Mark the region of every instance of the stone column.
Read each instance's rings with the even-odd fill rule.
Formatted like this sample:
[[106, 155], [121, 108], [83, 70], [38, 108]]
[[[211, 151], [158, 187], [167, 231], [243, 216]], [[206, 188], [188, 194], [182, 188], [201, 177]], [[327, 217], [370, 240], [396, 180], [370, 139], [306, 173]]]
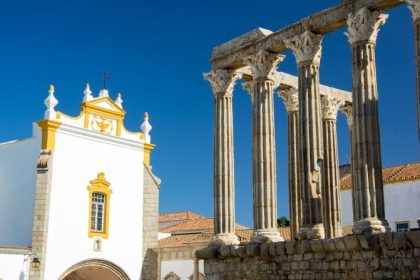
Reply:
[[323, 156], [321, 109], [319, 85], [319, 67], [321, 55], [321, 51], [322, 35], [316, 34], [306, 30], [305, 32], [288, 40], [285, 40], [285, 45], [293, 51], [298, 65], [299, 79], [299, 130], [298, 135], [299, 141], [300, 173], [299, 182], [302, 193], [303, 212], [302, 215], [302, 225], [299, 232], [299, 239], [317, 239], [324, 238], [324, 232], [322, 212], [321, 181], [321, 168]]
[[210, 246], [217, 246], [239, 244], [239, 240], [235, 234], [234, 192], [234, 163], [233, 132], [232, 99], [232, 95], [234, 84], [242, 76], [232, 71], [224, 70], [214, 70], [214, 71], [204, 74], [204, 78], [210, 82], [214, 93], [214, 108], [215, 112], [214, 121], [214, 237], [210, 242]]
[[298, 166], [298, 108], [299, 104], [298, 97], [298, 91], [295, 87], [281, 92], [278, 95], [283, 99], [288, 115], [288, 173], [289, 201], [290, 225], [291, 235], [292, 239], [297, 238], [297, 234], [302, 223], [302, 204], [301, 193], [298, 182], [299, 173]]
[[384, 232], [388, 230], [388, 224], [385, 218], [380, 141], [378, 110], [378, 101], [375, 56], [375, 46], [379, 27], [385, 23], [388, 15], [382, 15], [377, 11], [372, 12], [365, 7], [357, 11], [355, 15], [349, 13], [348, 22], [348, 30], [346, 34], [351, 45], [352, 52], [353, 88], [353, 132], [352, 151], [353, 167], [355, 181], [352, 185], [353, 198], [355, 206], [353, 232], [357, 234]]
[[324, 157], [322, 169], [322, 189], [323, 211], [325, 235], [326, 238], [334, 238], [342, 236], [342, 225], [341, 208], [340, 185], [338, 155], [337, 140], [336, 123], [337, 113], [339, 108], [343, 103], [342, 101], [329, 95], [326, 95], [321, 97], [323, 115], [323, 131]]
[[[350, 157], [351, 173], [352, 185], [357, 183], [354, 183], [358, 180], [357, 179], [355, 175], [356, 173], [354, 168], [355, 166], [355, 160], [353, 157], [353, 138], [353, 113], [352, 104], [346, 104], [346, 105], [340, 108], [341, 112], [346, 115], [347, 123], [349, 128], [350, 140]], [[358, 203], [354, 203], [357, 199], [357, 197], [352, 197], [352, 203], [353, 217], [355, 217], [357, 212], [359, 211], [357, 207], [358, 207]], [[352, 191], [352, 195], [354, 194]]]
[[418, 122], [419, 140], [420, 138], [420, 2], [417, 0], [405, 0], [406, 3], [407, 1], [408, 7], [412, 12], [415, 38], [415, 54], [416, 64], [417, 90], [416, 88], [417, 96], [417, 104]]
[[276, 177], [275, 142], [274, 119], [274, 104], [273, 91], [274, 85], [273, 76], [276, 70], [276, 65], [285, 57], [265, 51], [259, 51], [259, 52], [245, 59], [245, 61], [250, 67], [252, 72], [253, 78], [252, 113], [252, 156], [253, 178], [254, 226], [254, 230], [252, 242], [273, 242], [283, 240], [277, 229], [277, 200]]

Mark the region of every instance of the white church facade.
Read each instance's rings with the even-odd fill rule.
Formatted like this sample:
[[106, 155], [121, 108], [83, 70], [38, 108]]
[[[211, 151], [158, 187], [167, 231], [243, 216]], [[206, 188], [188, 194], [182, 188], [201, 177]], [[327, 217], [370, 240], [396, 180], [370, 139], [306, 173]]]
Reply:
[[149, 248], [157, 246], [158, 216], [158, 203], [160, 179], [153, 175], [150, 164], [150, 154], [154, 147], [149, 134], [151, 129], [146, 112], [139, 132], [130, 132], [123, 127], [125, 114], [120, 94], [114, 102], [105, 88], [95, 98], [87, 84], [79, 117], [71, 117], [54, 109], [58, 102], [54, 95], [54, 87], [50, 86], [49, 95], [45, 102], [47, 108], [44, 119], [33, 124], [33, 135], [29, 138], [0, 144], [0, 280], [51, 279], [98, 279], [109, 280], [132, 279], [156, 279], [155, 257]]

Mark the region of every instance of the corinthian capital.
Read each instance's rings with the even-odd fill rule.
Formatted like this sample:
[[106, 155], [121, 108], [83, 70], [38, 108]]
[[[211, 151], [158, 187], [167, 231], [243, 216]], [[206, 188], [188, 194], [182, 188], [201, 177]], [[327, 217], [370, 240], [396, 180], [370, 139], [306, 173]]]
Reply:
[[408, 7], [412, 13], [413, 19], [414, 22], [420, 19], [420, 2], [417, 0], [405, 0], [405, 1], [408, 5]]
[[232, 94], [233, 88], [237, 80], [241, 78], [242, 74], [241, 73], [237, 73], [233, 70], [227, 70], [219, 69], [207, 73], [203, 73], [204, 79], [209, 81], [213, 90], [214, 95], [220, 94], [227, 95], [231, 96]]
[[244, 62], [251, 67], [253, 78], [255, 80], [262, 78], [265, 79], [274, 80], [274, 76], [276, 69], [277, 64], [282, 61], [283, 61], [285, 56], [283, 55], [274, 54], [264, 50], [262, 50], [253, 55], [250, 56], [244, 59]]
[[338, 109], [342, 106], [344, 102], [341, 100], [337, 98], [330, 95], [325, 95], [321, 97], [322, 106], [323, 118], [325, 120], [336, 120]]
[[320, 34], [316, 34], [308, 30], [300, 34], [295, 36], [290, 39], [284, 40], [285, 46], [293, 51], [297, 62], [298, 63], [306, 61], [313, 61], [319, 63], [321, 58], [322, 50], [322, 45], [321, 47], [323, 36]]
[[358, 10], [354, 16], [351, 12], [348, 16], [347, 24], [348, 26], [348, 32], [345, 32], [345, 34], [348, 38], [349, 43], [352, 44], [359, 41], [368, 41], [374, 44], [376, 43], [377, 35], [379, 31], [379, 27], [385, 23], [389, 15], [384, 14], [380, 14], [379, 11], [371, 11], [365, 7]]
[[289, 113], [298, 111], [299, 100], [298, 99], [298, 89], [293, 87], [290, 88], [286, 90], [280, 91], [278, 95], [282, 98], [286, 108], [287, 112]]
[[347, 120], [347, 125], [348, 123], [349, 128], [351, 128], [353, 124], [353, 112], [351, 103], [346, 105], [341, 107], [340, 109], [341, 113], [342, 113], [346, 116]]

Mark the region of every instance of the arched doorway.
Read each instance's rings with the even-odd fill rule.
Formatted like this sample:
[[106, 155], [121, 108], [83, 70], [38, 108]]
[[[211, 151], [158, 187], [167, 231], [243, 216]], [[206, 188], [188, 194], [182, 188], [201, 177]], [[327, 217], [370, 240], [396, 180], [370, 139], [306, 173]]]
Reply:
[[74, 265], [65, 271], [58, 280], [121, 280], [129, 280], [129, 278], [125, 272], [121, 268], [114, 264], [108, 261], [97, 259], [93, 259], [89, 260], [86, 260]]

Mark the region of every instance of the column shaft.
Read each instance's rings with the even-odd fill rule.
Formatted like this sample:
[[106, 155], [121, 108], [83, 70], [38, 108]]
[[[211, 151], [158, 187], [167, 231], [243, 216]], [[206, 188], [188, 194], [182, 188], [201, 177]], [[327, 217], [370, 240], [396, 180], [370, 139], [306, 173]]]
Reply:
[[353, 108], [352, 157], [354, 166], [353, 171], [355, 180], [352, 184], [352, 189], [355, 208], [354, 213], [355, 223], [352, 230], [357, 234], [384, 232], [389, 228], [385, 218], [380, 141], [378, 110], [378, 100], [376, 76], [375, 51], [375, 44], [379, 25], [383, 24], [386, 19], [377, 12], [372, 12], [365, 8], [361, 8], [354, 16], [350, 15], [348, 23], [349, 27], [348, 35], [352, 50], [353, 80]]
[[299, 64], [299, 134], [300, 178], [300, 187], [302, 191], [303, 209], [303, 213], [302, 226], [300, 230], [300, 239], [315, 239], [324, 237], [322, 210], [321, 185], [321, 168], [323, 156], [322, 143], [321, 108], [320, 104], [319, 81], [319, 69], [317, 64], [304, 62]]
[[262, 51], [246, 59], [246, 63], [250, 64], [254, 80], [253, 85], [252, 108], [252, 160], [253, 174], [254, 232], [252, 242], [270, 242], [283, 240], [277, 229], [277, 198], [275, 144], [273, 87], [274, 83], [272, 78], [276, 64], [283, 58], [265, 51]]
[[210, 242], [210, 246], [216, 246], [238, 244], [239, 242], [235, 232], [234, 194], [234, 166], [233, 127], [232, 104], [232, 95], [233, 87], [236, 81], [240, 76], [231, 71], [223, 70], [216, 70], [204, 75], [205, 79], [209, 80], [212, 86], [214, 94], [214, 191], [214, 237]]
[[334, 238], [342, 235], [341, 208], [340, 186], [339, 177], [338, 152], [337, 143], [336, 120], [337, 112], [342, 103], [340, 100], [327, 95], [322, 97], [323, 113], [323, 133], [324, 157], [322, 171], [322, 189], [323, 211], [325, 234], [326, 238]]
[[321, 45], [322, 41], [322, 35], [313, 33], [308, 30], [285, 41], [286, 47], [292, 49], [297, 61], [299, 77], [299, 84], [298, 88], [299, 92], [299, 130], [298, 134], [299, 144], [299, 187], [302, 193], [302, 225], [297, 236], [301, 239], [318, 239], [324, 237], [321, 190], [321, 168], [323, 156], [321, 106], [319, 86], [319, 67], [322, 49]]
[[302, 205], [301, 192], [299, 186], [299, 166], [298, 131], [298, 108], [299, 104], [298, 99], [298, 90], [295, 88], [291, 88], [280, 92], [279, 95], [284, 101], [285, 106], [288, 113], [288, 176], [289, 198], [290, 228], [292, 240], [296, 238], [302, 223]]

